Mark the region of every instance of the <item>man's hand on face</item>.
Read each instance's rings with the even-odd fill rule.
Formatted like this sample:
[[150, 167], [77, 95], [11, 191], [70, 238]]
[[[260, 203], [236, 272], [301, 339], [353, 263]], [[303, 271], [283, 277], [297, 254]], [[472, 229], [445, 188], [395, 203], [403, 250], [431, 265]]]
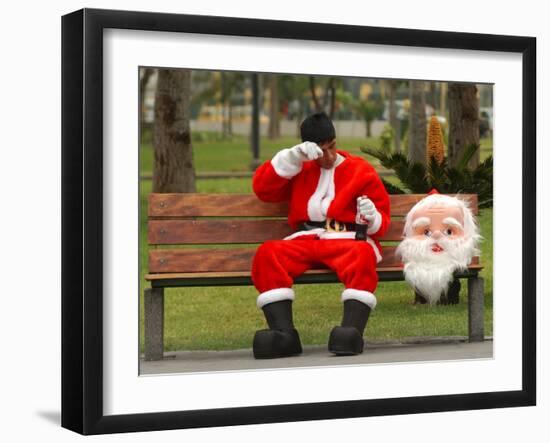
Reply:
[[315, 160], [323, 156], [323, 150], [315, 143], [306, 141], [292, 148], [294, 150], [301, 156], [302, 161]]
[[276, 154], [272, 161], [276, 171], [279, 175], [287, 178], [291, 178], [300, 172], [304, 162], [309, 161], [316, 160], [324, 157], [324, 152], [316, 143], [306, 141], [291, 148], [287, 148], [280, 151]]
[[326, 169], [330, 169], [334, 166], [337, 158], [336, 142], [334, 138], [333, 140], [325, 142], [319, 145], [323, 152], [323, 156], [318, 158], [316, 161], [319, 166]]

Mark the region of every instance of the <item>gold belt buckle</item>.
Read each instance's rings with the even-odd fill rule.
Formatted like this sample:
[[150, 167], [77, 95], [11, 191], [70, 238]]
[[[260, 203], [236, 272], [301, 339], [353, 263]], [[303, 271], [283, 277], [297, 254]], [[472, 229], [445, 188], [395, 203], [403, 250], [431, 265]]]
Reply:
[[339, 221], [329, 218], [328, 217], [325, 223], [325, 228], [327, 232], [346, 232], [346, 228], [345, 223], [340, 223]]

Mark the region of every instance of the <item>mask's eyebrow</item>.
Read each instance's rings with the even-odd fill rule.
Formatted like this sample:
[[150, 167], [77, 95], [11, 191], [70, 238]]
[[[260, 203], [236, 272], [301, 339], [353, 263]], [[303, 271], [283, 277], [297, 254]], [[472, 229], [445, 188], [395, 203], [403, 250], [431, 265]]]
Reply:
[[462, 229], [462, 225], [458, 220], [453, 217], [448, 217], [443, 220], [443, 224], [451, 226], [454, 226]]
[[419, 217], [419, 218], [415, 220], [412, 224], [412, 228], [415, 229], [418, 227], [422, 226], [426, 226], [431, 224], [431, 219], [428, 217]]

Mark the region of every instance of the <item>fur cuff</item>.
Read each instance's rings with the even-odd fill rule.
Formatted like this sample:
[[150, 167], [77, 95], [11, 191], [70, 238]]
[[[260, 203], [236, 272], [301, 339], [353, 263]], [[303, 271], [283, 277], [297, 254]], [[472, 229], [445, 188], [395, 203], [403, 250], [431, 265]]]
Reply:
[[270, 303], [286, 300], [290, 300], [293, 301], [295, 297], [294, 292], [291, 288], [279, 288], [275, 289], [269, 290], [260, 294], [257, 299], [257, 307], [261, 309], [264, 306]]
[[283, 149], [276, 154], [271, 161], [271, 163], [277, 175], [281, 177], [286, 179], [290, 179], [299, 173], [302, 169], [302, 163], [297, 164], [292, 158], [292, 154], [289, 149]]
[[367, 291], [348, 288], [343, 291], [341, 299], [342, 299], [342, 302], [353, 299], [362, 302], [372, 309], [376, 308], [377, 300], [374, 294]]
[[373, 235], [377, 233], [381, 226], [382, 220], [381, 214], [377, 211], [376, 213], [374, 222], [368, 227], [367, 232], [368, 235]]

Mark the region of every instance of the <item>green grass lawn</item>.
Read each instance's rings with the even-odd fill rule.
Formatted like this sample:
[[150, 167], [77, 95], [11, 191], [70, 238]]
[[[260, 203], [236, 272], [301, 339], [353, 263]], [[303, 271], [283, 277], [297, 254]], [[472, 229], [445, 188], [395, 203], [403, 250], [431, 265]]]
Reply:
[[[234, 136], [227, 140], [205, 141], [193, 141], [195, 167], [197, 171], [219, 171], [236, 172], [249, 171], [251, 156], [247, 137], [241, 136]], [[291, 147], [301, 142], [298, 138], [284, 137], [275, 140], [271, 140], [263, 137], [261, 141], [260, 159], [264, 161], [273, 157], [276, 152], [285, 147]], [[380, 141], [376, 138], [338, 138], [338, 147], [356, 155], [365, 155], [359, 150], [360, 146], [369, 146], [378, 147]], [[151, 174], [153, 165], [153, 151], [150, 136], [145, 136], [140, 153], [140, 168], [142, 174]]]
[[[266, 327], [261, 310], [257, 309], [255, 303], [257, 292], [253, 287], [213, 287], [209, 288], [175, 288], [165, 290], [165, 351], [206, 349], [213, 350], [250, 348], [255, 330]], [[377, 291], [378, 304], [369, 321], [366, 333], [367, 340], [401, 339], [406, 337], [468, 335], [468, 325], [466, 281], [462, 280], [460, 304], [451, 306], [412, 305], [414, 294], [404, 282], [385, 282], [380, 284]], [[340, 284], [318, 284], [314, 285], [295, 285], [296, 299], [294, 304], [295, 322], [304, 344], [327, 344], [329, 330], [340, 322], [342, 306], [339, 298], [344, 286]], [[492, 209], [483, 209], [479, 217], [481, 232], [485, 239], [482, 245], [482, 262], [485, 267], [481, 274], [485, 279], [485, 333], [492, 336], [492, 250]], [[246, 169], [249, 161], [249, 154], [236, 146], [224, 145], [223, 149], [206, 144], [195, 146], [198, 170], [214, 170], [223, 166], [224, 162], [217, 158], [216, 153], [223, 153], [226, 168], [238, 167]], [[151, 182], [142, 179], [140, 189], [140, 219], [141, 325], [143, 325], [143, 288], [149, 285], [144, 279], [147, 262], [146, 209], [147, 194], [151, 192]], [[251, 180], [246, 178], [201, 180], [197, 181], [198, 192], [225, 192], [234, 193], [251, 192]], [[270, 154], [264, 151], [263, 158], [269, 158], [279, 147], [291, 145], [291, 140], [284, 139], [271, 143]], [[142, 153], [142, 167], [148, 166], [143, 161]], [[141, 340], [143, 351], [143, 334]]]
[[[249, 171], [251, 156], [248, 137], [236, 135], [227, 140], [219, 139], [209, 140], [207, 136], [202, 136], [199, 141], [193, 140], [195, 168], [197, 172], [208, 171], [219, 171], [236, 172]], [[378, 160], [366, 155], [359, 150], [361, 146], [380, 148], [380, 141], [378, 137], [362, 138], [337, 137], [338, 147], [354, 155], [365, 157], [375, 166], [379, 164]], [[273, 140], [263, 137], [261, 140], [260, 159], [264, 161], [273, 157], [276, 152], [285, 147], [292, 147], [300, 142], [299, 138], [285, 137]], [[151, 175], [153, 167], [153, 152], [150, 132], [146, 132], [143, 137], [142, 145], [140, 151], [140, 173]], [[492, 154], [492, 139], [487, 138], [481, 140], [481, 160]]]

